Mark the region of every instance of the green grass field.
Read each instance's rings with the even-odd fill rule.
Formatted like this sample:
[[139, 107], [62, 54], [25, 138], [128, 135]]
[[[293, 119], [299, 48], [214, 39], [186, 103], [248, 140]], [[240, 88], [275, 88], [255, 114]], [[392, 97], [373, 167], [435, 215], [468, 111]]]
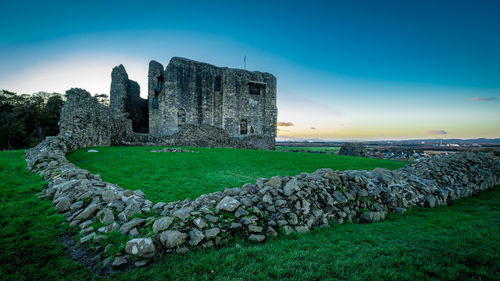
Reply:
[[278, 151], [298, 152], [323, 152], [333, 154], [333, 153], [337, 153], [340, 149], [340, 147], [304, 147], [284, 146], [277, 146], [276, 149]]
[[85, 148], [68, 155], [68, 159], [80, 167], [102, 176], [103, 180], [119, 184], [122, 188], [134, 190], [139, 189], [147, 194], [148, 199], [154, 202], [162, 201], [167, 202], [181, 200], [187, 198], [194, 199], [203, 194], [218, 191], [230, 187], [240, 187], [246, 183], [254, 183], [257, 178], [262, 177], [269, 178], [276, 175], [296, 175], [302, 172], [312, 172], [319, 168], [329, 168], [341, 170], [350, 169], [366, 169], [370, 170], [377, 167], [383, 167], [393, 169], [401, 167], [406, 163], [385, 160], [354, 157], [273, 151], [234, 149], [208, 148], [188, 148], [200, 153], [151, 153], [152, 147], [98, 147], [99, 153], [88, 153]]
[[26, 170], [26, 163], [24, 159], [24, 151], [0, 151], [0, 280], [58, 280], [67, 276], [76, 279], [84, 280], [92, 277], [92, 273], [68, 258], [59, 236], [67, 231], [68, 227], [63, 226], [64, 216], [57, 213], [50, 200], [41, 200], [36, 197], [36, 193], [40, 192], [45, 184], [38, 175]]
[[[330, 228], [319, 228], [305, 234], [274, 238], [263, 244], [235, 241], [239, 244], [218, 249], [206, 249], [182, 255], [166, 256], [150, 267], [123, 274], [117, 274], [108, 278], [114, 280], [311, 280], [337, 279], [370, 280], [497, 280], [500, 269], [500, 236], [498, 229], [500, 222], [500, 186], [477, 196], [456, 201], [452, 207], [441, 206], [435, 209], [411, 209], [405, 217], [391, 215], [386, 221], [370, 224], [356, 224], [336, 225]], [[23, 151], [0, 152], [0, 280], [87, 280], [100, 278], [69, 259], [59, 237], [66, 229], [63, 216], [57, 214], [50, 201], [37, 199], [35, 194], [42, 190], [44, 183], [39, 176], [27, 171]], [[125, 156], [128, 152], [126, 148], [121, 148]], [[125, 160], [120, 165], [128, 165]]]
[[[371, 224], [356, 224], [336, 225], [330, 228], [319, 228], [305, 234], [272, 239], [263, 244], [259, 244], [237, 241], [240, 247], [233, 246], [217, 249], [206, 249], [182, 255], [166, 256], [151, 267], [109, 277], [115, 280], [258, 280], [279, 279], [302, 280], [337, 279], [364, 280], [472, 280], [497, 280], [500, 267], [500, 236], [498, 229], [500, 222], [500, 186], [478, 196], [457, 201], [450, 207], [441, 207], [432, 210], [415, 208], [409, 211], [406, 217], [390, 216], [387, 221]], [[37, 199], [35, 194], [42, 190], [44, 184], [39, 176], [27, 171], [22, 151], [0, 152], [0, 280], [86, 280], [99, 278], [87, 269], [69, 259], [59, 237], [67, 229], [62, 225], [64, 217], [57, 214], [50, 201]]]

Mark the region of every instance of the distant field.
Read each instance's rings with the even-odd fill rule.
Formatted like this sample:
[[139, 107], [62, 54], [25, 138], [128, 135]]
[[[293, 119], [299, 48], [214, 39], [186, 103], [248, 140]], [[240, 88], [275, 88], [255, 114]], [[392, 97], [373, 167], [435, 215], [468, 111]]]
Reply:
[[[500, 222], [500, 186], [479, 195], [457, 201], [451, 207], [443, 206], [433, 209], [414, 208], [409, 211], [406, 217], [391, 215], [386, 221], [370, 224], [357, 224], [335, 225], [330, 228], [317, 228], [308, 233], [274, 238], [262, 244], [258, 244], [237, 240], [240, 247], [231, 246], [194, 251], [183, 255], [168, 255], [151, 266], [123, 274], [117, 274], [103, 280], [314, 280], [497, 280], [500, 269], [500, 236], [498, 229]], [[35, 195], [45, 184], [38, 175], [27, 171], [23, 151], [0, 152], [0, 280], [99, 280], [98, 276], [69, 258], [59, 236], [67, 230], [64, 216], [57, 213], [50, 200], [38, 200]], [[129, 165], [130, 161], [122, 160], [120, 166]], [[137, 151], [130, 155], [141, 154]]]
[[296, 175], [302, 172], [312, 172], [319, 168], [331, 168], [335, 170], [358, 169], [365, 169], [369, 170], [379, 167], [394, 169], [402, 167], [406, 163], [386, 160], [325, 154], [294, 153], [290, 152], [218, 148], [188, 148], [200, 153], [150, 153], [151, 149], [158, 149], [158, 147], [98, 147], [99, 153], [88, 153], [85, 148], [68, 155], [68, 159], [80, 167], [102, 176], [103, 180], [119, 184], [122, 188], [134, 190], [139, 189], [146, 193], [147, 197], [153, 202], [162, 201], [168, 202], [187, 198], [194, 199], [203, 194], [221, 190], [230, 187], [240, 187], [247, 182], [254, 183], [257, 178], [262, 177], [268, 178], [277, 175]]
[[305, 152], [320, 152], [333, 153], [337, 153], [340, 149], [340, 147], [303, 147], [285, 146], [277, 146], [276, 149], [278, 151]]

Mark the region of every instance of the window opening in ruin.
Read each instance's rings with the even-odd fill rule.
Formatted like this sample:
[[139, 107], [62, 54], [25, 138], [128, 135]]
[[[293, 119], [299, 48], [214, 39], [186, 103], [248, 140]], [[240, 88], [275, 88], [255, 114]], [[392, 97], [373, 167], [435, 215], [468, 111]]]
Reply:
[[240, 122], [240, 135], [246, 135], [247, 133], [247, 121], [244, 119], [243, 118]]
[[153, 80], [153, 86], [154, 94], [152, 100], [152, 108], [154, 109], [158, 109], [159, 107], [159, 96], [163, 88], [164, 80], [163, 74], [157, 77], [157, 78]]
[[250, 126], [250, 134], [254, 134], [255, 132], [255, 131], [253, 126]]
[[154, 81], [154, 87], [155, 93], [157, 92], [158, 94], [161, 93], [162, 89], [163, 89], [164, 79], [163, 75], [159, 75]]
[[149, 113], [148, 100], [140, 98], [139, 93], [139, 88], [128, 87], [127, 92], [127, 96], [126, 100], [125, 109], [128, 114], [128, 119], [132, 120], [132, 128], [133, 132], [140, 133], [149, 133]]
[[251, 83], [253, 84], [249, 84], [249, 93], [252, 95], [260, 95], [260, 87], [259, 89], [258, 85]]
[[221, 76], [217, 76], [215, 77], [214, 90], [219, 92], [220, 90], [221, 92], [222, 85]]
[[185, 124], [186, 122], [186, 114], [185, 110], [181, 108], [178, 112], [177, 114], [178, 118], [178, 126], [181, 126]]
[[252, 95], [260, 95], [262, 90], [265, 90], [266, 86], [266, 84], [265, 82], [253, 81], [249, 81], [248, 84], [249, 89], [249, 93]]

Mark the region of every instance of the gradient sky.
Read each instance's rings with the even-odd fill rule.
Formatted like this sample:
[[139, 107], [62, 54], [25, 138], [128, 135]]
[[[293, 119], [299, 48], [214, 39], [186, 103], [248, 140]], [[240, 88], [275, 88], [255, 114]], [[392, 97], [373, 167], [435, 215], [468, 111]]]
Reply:
[[278, 118], [283, 126], [278, 127], [279, 139], [383, 139], [500, 137], [500, 1], [408, 1], [157, 1], [0, 1], [1, 20], [0, 31], [0, 88], [22, 93], [44, 91], [61, 93], [72, 87], [82, 87], [93, 93], [109, 93], [111, 68], [121, 63], [125, 66], [130, 78], [139, 82], [142, 96], [146, 97], [148, 61], [154, 59], [166, 65], [172, 56], [181, 56], [222, 66], [243, 68], [243, 57], [247, 55], [247, 69], [271, 72], [278, 78]]

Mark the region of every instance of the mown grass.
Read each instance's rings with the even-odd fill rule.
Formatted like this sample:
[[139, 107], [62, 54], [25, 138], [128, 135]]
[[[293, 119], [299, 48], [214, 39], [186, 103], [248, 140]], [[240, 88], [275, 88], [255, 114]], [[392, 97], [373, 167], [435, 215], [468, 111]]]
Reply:
[[278, 151], [298, 152], [319, 152], [332, 153], [330, 154], [337, 153], [340, 149], [340, 147], [305, 147], [285, 146], [277, 146], [276, 149]]
[[87, 279], [92, 277], [91, 272], [80, 265], [71, 261], [68, 257], [59, 237], [67, 231], [68, 227], [63, 225], [64, 217], [57, 212], [49, 200], [41, 200], [36, 197], [36, 193], [40, 192], [45, 184], [39, 176], [26, 170], [26, 163], [24, 159], [24, 151], [0, 151], [0, 280], [57, 280], [62, 279], [66, 276], [72, 276], [68, 279]]
[[[500, 267], [500, 236], [498, 229], [500, 222], [500, 186], [477, 196], [456, 201], [452, 207], [441, 206], [435, 209], [411, 209], [405, 217], [392, 215], [385, 221], [372, 224], [357, 224], [335, 225], [330, 228], [319, 228], [302, 235], [281, 236], [261, 244], [237, 241], [238, 245], [231, 245], [218, 249], [205, 249], [182, 255], [169, 255], [157, 261], [154, 265], [128, 273], [112, 275], [109, 280], [326, 280], [497, 280]], [[59, 237], [67, 228], [61, 225], [64, 220], [51, 205], [50, 201], [37, 199], [35, 194], [41, 190], [44, 184], [39, 176], [26, 171], [22, 151], [0, 152], [0, 280], [81, 280], [98, 279], [99, 277], [69, 259]]]
[[500, 270], [500, 255], [498, 251], [500, 240], [498, 229], [500, 222], [500, 187], [476, 197], [459, 201], [452, 207], [440, 207], [434, 210], [426, 209], [411, 210], [406, 217], [391, 216], [386, 221], [369, 225], [363, 224], [336, 225], [330, 228], [316, 229], [309, 233], [276, 238], [263, 244], [242, 243], [242, 248], [233, 247], [200, 251], [183, 256], [168, 256], [153, 268], [128, 274], [117, 278], [122, 280], [138, 277], [154, 280], [165, 278], [196, 280], [326, 280], [498, 280], [498, 270]]
[[386, 160], [321, 154], [298, 153], [275, 151], [211, 148], [186, 148], [200, 153], [151, 153], [150, 150], [159, 148], [147, 147], [97, 147], [98, 153], [89, 153], [85, 148], [68, 155], [68, 159], [80, 167], [102, 176], [103, 180], [115, 183], [126, 189], [134, 190], [139, 189], [143, 191], [151, 201], [156, 202], [160, 201], [169, 202], [189, 198], [194, 200], [200, 195], [221, 190], [230, 187], [240, 187], [246, 183], [255, 183], [256, 178], [263, 177], [268, 178], [277, 175], [296, 175], [302, 172], [312, 172], [320, 168], [331, 168], [335, 170], [358, 169], [370, 170], [379, 167], [394, 169], [403, 167], [406, 163]]

